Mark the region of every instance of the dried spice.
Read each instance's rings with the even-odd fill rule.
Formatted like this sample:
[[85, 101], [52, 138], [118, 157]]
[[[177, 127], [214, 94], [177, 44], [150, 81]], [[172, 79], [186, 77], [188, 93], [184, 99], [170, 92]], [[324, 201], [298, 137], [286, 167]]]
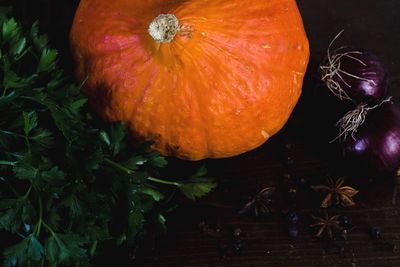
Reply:
[[321, 204], [321, 208], [326, 208], [330, 206], [335, 205], [341, 204], [341, 205], [346, 207], [355, 205], [354, 200], [353, 202], [352, 197], [356, 195], [359, 191], [349, 186], [344, 186], [344, 178], [340, 178], [335, 181], [328, 178], [327, 185], [320, 185], [312, 186], [313, 190], [320, 193], [327, 194], [323, 200]]
[[342, 233], [343, 229], [340, 224], [340, 215], [335, 215], [331, 217], [328, 216], [326, 213], [324, 217], [320, 217], [312, 216], [312, 217], [315, 221], [315, 223], [311, 224], [311, 227], [318, 227], [318, 230], [315, 236], [320, 238], [321, 237], [325, 235], [326, 235], [331, 239], [338, 233]]
[[262, 216], [267, 216], [271, 214], [272, 196], [275, 191], [275, 187], [266, 187], [260, 191], [246, 203], [243, 207], [239, 212], [239, 214], [245, 214], [250, 212], [254, 212], [255, 217]]

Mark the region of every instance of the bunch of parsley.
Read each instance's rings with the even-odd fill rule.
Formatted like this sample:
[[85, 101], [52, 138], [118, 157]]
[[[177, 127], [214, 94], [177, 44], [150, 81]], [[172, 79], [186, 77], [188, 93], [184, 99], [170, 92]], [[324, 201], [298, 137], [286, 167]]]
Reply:
[[160, 169], [166, 166], [167, 160], [156, 152], [148, 152], [148, 144], [132, 152], [121, 123], [106, 126], [98, 122], [88, 110], [85, 96], [80, 93], [80, 87], [74, 84], [57, 65], [57, 51], [48, 47], [47, 37], [38, 34], [38, 23], [34, 24], [27, 32], [16, 21], [8, 16], [5, 7], [0, 9], [0, 239], [4, 266], [56, 266], [61, 265], [90, 266], [90, 259], [95, 256], [105, 241], [134, 248], [145, 235], [146, 225], [151, 221], [162, 229], [166, 226], [163, 212], [169, 209], [169, 200], [178, 190], [191, 199], [201, 197], [215, 187], [214, 181], [206, 176], [206, 171], [204, 167], [188, 179], [171, 181], [158, 178]]

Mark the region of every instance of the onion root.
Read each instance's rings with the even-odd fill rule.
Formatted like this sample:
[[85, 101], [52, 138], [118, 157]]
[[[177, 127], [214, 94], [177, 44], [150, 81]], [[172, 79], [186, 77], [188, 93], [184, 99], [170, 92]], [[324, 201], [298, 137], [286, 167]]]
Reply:
[[332, 93], [341, 100], [353, 100], [346, 92], [342, 86], [335, 78], [337, 77], [343, 84], [349, 88], [352, 86], [346, 82], [345, 76], [351, 77], [360, 80], [368, 82], [376, 85], [375, 81], [369, 79], [363, 78], [345, 71], [341, 69], [341, 60], [344, 56], [360, 63], [363, 67], [367, 65], [361, 60], [354, 56], [364, 54], [360, 51], [350, 51], [340, 52], [347, 47], [343, 46], [333, 51], [331, 49], [334, 43], [344, 31], [343, 29], [335, 36], [329, 45], [327, 51], [327, 56], [323, 63], [319, 67], [322, 74], [322, 78], [321, 79]]
[[355, 139], [354, 135], [359, 127], [365, 122], [366, 116], [368, 112], [377, 108], [384, 104], [392, 101], [392, 97], [388, 97], [388, 98], [384, 100], [380, 103], [371, 107], [368, 106], [368, 104], [359, 104], [355, 109], [348, 112], [339, 120], [336, 124], [339, 130], [339, 135], [334, 139], [331, 142], [338, 140], [341, 142], [345, 141], [350, 135], [354, 139]]

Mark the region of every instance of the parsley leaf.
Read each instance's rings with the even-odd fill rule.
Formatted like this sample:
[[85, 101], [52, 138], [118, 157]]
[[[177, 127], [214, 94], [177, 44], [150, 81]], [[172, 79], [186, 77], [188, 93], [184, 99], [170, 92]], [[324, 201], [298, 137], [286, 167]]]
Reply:
[[23, 162], [21, 161], [14, 165], [13, 170], [15, 174], [16, 178], [29, 180], [34, 181], [38, 174], [39, 174], [39, 170], [33, 166], [25, 162]]
[[51, 237], [47, 241], [45, 245], [45, 249], [46, 255], [51, 266], [56, 266], [61, 263], [68, 263], [72, 260], [86, 260], [87, 256], [86, 249], [83, 248], [86, 242], [83, 238], [73, 234], [65, 234], [53, 233]]
[[45, 72], [53, 70], [55, 67], [57, 55], [57, 51], [53, 49], [44, 49], [42, 52], [37, 68], [37, 72]]
[[38, 118], [36, 112], [34, 111], [32, 111], [28, 113], [27, 112], [23, 112], [24, 126], [24, 132], [27, 137], [31, 131], [36, 127], [37, 127], [37, 122]]
[[194, 200], [198, 198], [202, 197], [208, 193], [216, 187], [216, 185], [215, 181], [211, 178], [206, 176], [207, 174], [207, 169], [204, 164], [201, 168], [199, 168], [197, 172], [185, 182], [179, 184], [179, 188], [184, 194], [184, 195], [190, 199]]
[[8, 248], [3, 252], [4, 260], [4, 267], [12, 267], [17, 265], [22, 266], [26, 266], [28, 262], [38, 263], [42, 258], [44, 254], [44, 249], [40, 242], [32, 235], [30, 235], [17, 244]]
[[128, 231], [127, 236], [128, 234], [128, 241], [129, 239], [132, 243], [134, 239], [138, 233], [142, 230], [145, 220], [143, 215], [141, 211], [137, 210], [132, 210], [129, 215], [128, 218]]

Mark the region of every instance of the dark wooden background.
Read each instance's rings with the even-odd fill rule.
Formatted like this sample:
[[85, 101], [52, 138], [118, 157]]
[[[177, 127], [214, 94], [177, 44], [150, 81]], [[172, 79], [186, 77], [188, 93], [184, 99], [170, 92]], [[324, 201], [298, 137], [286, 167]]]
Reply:
[[[310, 190], [309, 185], [323, 182], [326, 177], [338, 177], [350, 173], [343, 161], [337, 144], [329, 144], [329, 140], [335, 135], [334, 123], [351, 105], [341, 105], [319, 84], [317, 70], [330, 41], [341, 29], [345, 30], [338, 43], [364, 48], [377, 54], [385, 64], [390, 75], [390, 91], [398, 103], [400, 96], [399, 90], [400, 82], [400, 0], [297, 0], [310, 41], [311, 57], [301, 99], [286, 127], [266, 144], [258, 149], [234, 158], [206, 161], [213, 176], [217, 178], [219, 186], [211, 195], [197, 203], [188, 202], [168, 216], [168, 234], [137, 253], [137, 259], [133, 265], [138, 266], [315, 266], [400, 266], [400, 252], [377, 245], [370, 237], [369, 230], [371, 226], [381, 226], [384, 240], [400, 246], [400, 208], [392, 204], [393, 182], [390, 177], [377, 177], [373, 179], [351, 176], [346, 179], [361, 191], [355, 198], [357, 205], [351, 208], [331, 210], [329, 214], [347, 214], [356, 227], [351, 233], [347, 241], [342, 240], [331, 242], [315, 238], [309, 227], [311, 214], [318, 214], [319, 197]], [[71, 67], [67, 44], [69, 28], [78, 0], [0, 1], [0, 3], [12, 3], [17, 6], [16, 11], [20, 17], [39, 18], [43, 31], [49, 34], [52, 44], [60, 50], [63, 66]], [[299, 236], [293, 239], [288, 237], [284, 213], [287, 207], [282, 196], [284, 190], [279, 186], [277, 202], [278, 209], [270, 218], [256, 218], [249, 216], [240, 216], [236, 213], [249, 197], [265, 186], [282, 184], [282, 175], [290, 172], [294, 183], [299, 187], [294, 210], [300, 215]], [[234, 228], [241, 228], [243, 249], [241, 253], [233, 253], [230, 248]], [[206, 235], [198, 226], [201, 221], [220, 230], [219, 238]], [[176, 171], [194, 169], [199, 163], [176, 161], [172, 165]], [[285, 144], [293, 144], [290, 154], [295, 164], [289, 168], [286, 163], [287, 152]]]

